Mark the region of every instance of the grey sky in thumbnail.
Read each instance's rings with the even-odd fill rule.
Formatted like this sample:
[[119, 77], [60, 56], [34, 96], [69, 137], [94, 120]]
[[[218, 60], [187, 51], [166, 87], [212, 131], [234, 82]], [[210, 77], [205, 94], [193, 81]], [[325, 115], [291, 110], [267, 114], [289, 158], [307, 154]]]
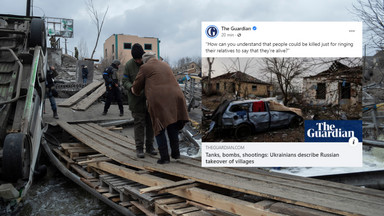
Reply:
[[[202, 21], [358, 21], [357, 17], [350, 12], [355, 1], [351, 0], [268, 0], [240, 0], [236, 1], [228, 0], [141, 0], [94, 0], [95, 7], [102, 13], [109, 5], [109, 9], [95, 57], [100, 59], [103, 54], [103, 44], [106, 39], [113, 34], [128, 34], [149, 37], [156, 37], [160, 39], [160, 55], [166, 58], [172, 64], [182, 57], [201, 56], [201, 39], [200, 30]], [[68, 49], [73, 52], [75, 46], [78, 46], [81, 39], [86, 40], [89, 55], [93, 48], [96, 37], [96, 29], [90, 18], [84, 0], [70, 0], [62, 1], [56, 0], [33, 0], [34, 10], [34, 15], [74, 19], [74, 38], [68, 40]], [[12, 14], [25, 15], [26, 0], [0, 0], [0, 14]]]

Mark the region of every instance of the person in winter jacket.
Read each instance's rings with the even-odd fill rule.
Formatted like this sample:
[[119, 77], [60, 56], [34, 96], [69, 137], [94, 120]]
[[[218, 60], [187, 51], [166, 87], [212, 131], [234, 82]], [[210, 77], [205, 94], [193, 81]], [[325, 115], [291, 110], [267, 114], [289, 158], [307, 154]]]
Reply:
[[53, 116], [55, 119], [59, 119], [57, 112], [57, 106], [54, 98], [58, 96], [58, 93], [55, 88], [54, 76], [55, 78], [58, 74], [56, 71], [54, 66], [50, 66], [49, 70], [47, 70], [46, 79], [46, 97], [48, 97], [51, 105], [51, 108], [53, 112]]
[[137, 158], [144, 158], [144, 140], [147, 154], [156, 155], [157, 153], [153, 146], [154, 141], [154, 137], [151, 120], [148, 111], [146, 103], [146, 98], [143, 92], [138, 95], [134, 95], [130, 90], [142, 64], [142, 55], [144, 54], [144, 50], [140, 44], [137, 43], [132, 46], [131, 53], [133, 58], [128, 61], [125, 66], [124, 74], [123, 79], [123, 84], [124, 88], [128, 91], [128, 98], [129, 108], [131, 112], [134, 119], [134, 132], [136, 148]]
[[82, 65], [82, 75], [83, 83], [86, 84], [87, 83], [88, 73], [88, 69], [86, 65]]
[[178, 135], [179, 131], [189, 119], [187, 111], [185, 98], [173, 74], [172, 70], [168, 64], [155, 58], [155, 53], [145, 53], [143, 56], [143, 60], [144, 64], [141, 66], [131, 89], [132, 93], [137, 95], [144, 89], [148, 104], [148, 110], [151, 117], [152, 125], [160, 154], [160, 159], [156, 162], [160, 164], [165, 164], [170, 162], [168, 150], [167, 140], [164, 132], [167, 131], [171, 149], [171, 157], [175, 159], [180, 159], [179, 142]]
[[107, 97], [104, 108], [103, 115], [106, 115], [114, 97], [116, 99], [120, 112], [120, 116], [123, 116], [124, 112], [122, 102], [122, 98], [120, 89], [118, 81], [118, 77], [117, 72], [120, 64], [121, 64], [119, 60], [115, 59], [117, 60], [113, 60], [112, 64], [104, 70], [103, 75], [105, 82]]

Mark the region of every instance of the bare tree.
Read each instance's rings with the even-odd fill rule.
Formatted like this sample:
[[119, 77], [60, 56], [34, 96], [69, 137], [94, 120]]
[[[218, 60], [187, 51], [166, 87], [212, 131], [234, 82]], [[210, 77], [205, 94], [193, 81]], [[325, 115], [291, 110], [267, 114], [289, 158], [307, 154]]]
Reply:
[[107, 13], [109, 8], [109, 6], [108, 5], [102, 17], [100, 16], [98, 11], [95, 8], [93, 2], [93, 0], [87, 0], [86, 4], [88, 9], [89, 14], [91, 18], [96, 26], [97, 30], [97, 36], [94, 48], [91, 55], [91, 59], [92, 59], [96, 50], [98, 43], [99, 39], [102, 29], [105, 19]]
[[207, 91], [208, 95], [210, 94], [211, 90], [211, 77], [213, 73], [212, 66], [212, 65], [214, 61], [214, 57], [210, 58], [211, 57], [207, 57], [208, 67], [208, 81], [207, 85], [209, 86], [207, 86], [208, 90]]
[[244, 58], [242, 59], [238, 57], [236, 58], [229, 58], [229, 64], [222, 63], [227, 73], [230, 73], [235, 72], [234, 77], [235, 87], [236, 85], [235, 89], [229, 89], [230, 92], [235, 90], [235, 95], [237, 99], [241, 97], [240, 96], [242, 93], [246, 98], [248, 94], [248, 90], [247, 86], [242, 87], [241, 89], [242, 84], [245, 80], [248, 77], [244, 75], [251, 69], [255, 67], [255, 58]]
[[236, 58], [231, 58], [229, 59], [231, 63], [229, 65], [225, 64], [223, 64], [226, 71], [229, 72], [236, 72], [241, 71], [239, 72], [247, 73], [248, 70], [253, 68], [255, 66], [254, 63], [255, 58], [246, 58], [245, 62], [243, 61], [238, 57]]
[[355, 14], [360, 17], [367, 27], [367, 34], [368, 39], [372, 44], [374, 48], [378, 48], [383, 51], [384, 47], [384, 4], [383, 0], [357, 0], [357, 4], [353, 6]]
[[83, 59], [88, 56], [89, 56], [87, 44], [85, 39], [82, 37], [78, 43], [79, 55], [79, 59]]
[[267, 73], [269, 73], [275, 77], [276, 82], [279, 87], [284, 98], [284, 104], [286, 105], [291, 99], [291, 93], [294, 88], [293, 81], [296, 78], [300, 78], [298, 77], [310, 68], [309, 64], [307, 64], [308, 60], [304, 58], [263, 58], [262, 61], [263, 66], [263, 70]]

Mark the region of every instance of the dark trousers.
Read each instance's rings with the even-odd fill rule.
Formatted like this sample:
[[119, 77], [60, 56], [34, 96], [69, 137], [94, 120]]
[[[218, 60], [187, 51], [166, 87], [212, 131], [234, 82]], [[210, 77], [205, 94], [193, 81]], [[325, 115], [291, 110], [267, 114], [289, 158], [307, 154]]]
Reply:
[[[166, 128], [168, 136], [170, 142], [171, 152], [171, 156], [174, 158], [178, 158], [180, 155], [178, 134], [179, 132], [177, 123], [173, 123]], [[164, 160], [170, 160], [168, 149], [167, 141], [165, 133], [165, 129], [161, 131], [160, 130], [160, 134], [156, 136], [156, 139], [161, 159]]]
[[109, 89], [107, 86], [107, 97], [104, 108], [104, 112], [107, 112], [114, 98], [117, 102], [119, 107], [120, 112], [123, 112], [123, 108], [121, 92], [119, 88], [117, 87], [112, 87], [112, 89]]
[[153, 148], [154, 134], [151, 121], [150, 116], [148, 112], [144, 113], [132, 113], [132, 117], [134, 118], [134, 132], [136, 148], [138, 150], [143, 150], [144, 143], [144, 139], [146, 138], [145, 143], [146, 151], [148, 152], [152, 150]]
[[52, 111], [55, 112], [56, 112], [57, 108], [56, 104], [55, 99], [51, 90], [49, 89], [47, 89], [46, 96], [46, 98], [47, 96], [50, 102]]

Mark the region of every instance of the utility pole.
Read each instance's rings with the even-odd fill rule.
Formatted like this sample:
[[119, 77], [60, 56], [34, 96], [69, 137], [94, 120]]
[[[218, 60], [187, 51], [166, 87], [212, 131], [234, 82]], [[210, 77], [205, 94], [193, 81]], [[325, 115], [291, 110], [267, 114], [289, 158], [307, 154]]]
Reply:
[[27, 0], [26, 11], [26, 16], [29, 17], [30, 17], [31, 13], [30, 14], [31, 10], [31, 0]]
[[67, 38], [65, 38], [65, 54], [67, 54]]

